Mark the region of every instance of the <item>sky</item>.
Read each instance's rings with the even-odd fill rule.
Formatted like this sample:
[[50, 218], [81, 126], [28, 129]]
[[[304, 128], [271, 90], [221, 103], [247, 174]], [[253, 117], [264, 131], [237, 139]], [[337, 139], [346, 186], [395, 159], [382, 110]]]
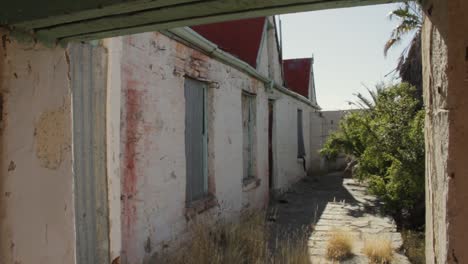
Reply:
[[397, 20], [391, 21], [387, 15], [399, 5], [397, 4], [380, 5], [289, 14], [279, 16], [282, 22], [283, 54], [284, 59], [298, 58], [314, 56], [315, 60], [314, 66], [317, 100], [323, 110], [335, 110], [352, 108], [347, 102], [355, 100], [354, 94], [358, 92], [367, 93], [366, 87], [373, 88], [376, 84], [384, 82], [389, 83], [397, 81], [395, 73], [385, 77], [389, 73], [396, 67], [398, 57], [410, 41], [410, 37], [404, 39], [401, 44], [390, 50], [388, 55], [384, 58], [383, 49], [385, 42], [389, 39], [391, 32], [397, 25]]

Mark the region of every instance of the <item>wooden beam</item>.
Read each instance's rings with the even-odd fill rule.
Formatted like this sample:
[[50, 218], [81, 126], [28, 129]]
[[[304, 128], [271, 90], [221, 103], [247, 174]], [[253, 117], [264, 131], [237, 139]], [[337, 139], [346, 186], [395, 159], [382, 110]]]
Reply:
[[183, 3], [194, 2], [199, 2], [203, 0], [107, 0], [43, 0], [39, 1], [29, 0], [15, 0], [2, 4], [0, 11], [0, 25], [14, 25], [25, 28], [36, 28], [73, 22], [105, 16], [134, 12], [166, 6], [171, 6]]
[[[254, 17], [266, 16], [276, 14], [349, 7], [389, 3], [396, 0], [204, 0], [200, 1], [180, 0], [162, 0], [154, 4], [144, 3], [138, 0], [134, 6], [128, 6], [125, 10], [112, 7], [113, 13], [106, 9], [105, 15], [79, 20], [69, 21], [70, 16], [80, 17], [76, 14], [72, 14], [66, 18], [55, 18], [53, 24], [50, 20], [24, 22], [12, 25], [25, 31], [34, 31], [40, 39], [56, 39], [60, 41], [83, 40], [89, 40], [158, 30], [178, 27]], [[65, 20], [69, 22], [63, 23], [57, 23]], [[163, 5], [169, 2], [173, 3], [170, 5]]]

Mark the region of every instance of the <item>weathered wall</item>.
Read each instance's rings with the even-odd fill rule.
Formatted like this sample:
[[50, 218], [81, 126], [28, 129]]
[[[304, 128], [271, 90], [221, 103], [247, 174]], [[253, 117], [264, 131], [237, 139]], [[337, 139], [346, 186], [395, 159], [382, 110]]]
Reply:
[[[274, 159], [274, 188], [283, 190], [288, 188], [292, 184], [296, 182], [302, 177], [307, 176], [307, 168], [311, 166], [310, 137], [310, 117], [314, 110], [308, 105], [304, 103], [285, 95], [281, 95], [275, 100], [274, 111]], [[298, 158], [297, 109], [303, 109], [303, 131], [306, 156], [306, 169], [304, 171], [303, 160]]]
[[69, 66], [65, 50], [59, 47], [50, 49], [34, 43], [22, 44], [15, 42], [4, 31], [1, 35], [0, 56], [0, 83], [2, 99], [2, 112], [0, 138], [1, 155], [0, 178], [0, 263], [21, 263], [58, 264], [75, 262], [75, 236], [74, 231], [72, 158], [71, 123], [71, 95], [69, 79]]
[[[123, 248], [127, 263], [139, 263], [149, 258], [159, 247], [165, 241], [173, 240], [186, 227], [185, 188], [186, 181], [185, 160], [185, 124], [184, 75], [219, 83], [219, 88], [208, 88], [209, 106], [209, 172], [214, 192], [222, 212], [226, 213], [237, 212], [244, 206], [261, 207], [266, 204], [268, 180], [267, 175], [267, 101], [263, 86], [260, 82], [209, 58], [158, 33], [147, 33], [123, 38], [122, 59], [122, 153], [122, 189], [123, 207], [122, 224]], [[256, 171], [261, 183], [259, 187], [243, 190], [242, 182], [242, 150], [241, 95], [242, 89], [257, 93], [257, 148]]]
[[269, 48], [269, 44], [267, 31], [268, 31], [269, 18], [267, 18], [265, 22], [264, 27], [263, 33], [261, 39], [257, 60], [257, 71], [261, 73], [261, 74], [265, 76], [269, 76], [269, 66], [271, 58], [269, 56], [270, 52]]
[[267, 17], [267, 23], [266, 42], [268, 53], [268, 76], [272, 79], [277, 83], [283, 85], [282, 63], [282, 59], [280, 57], [278, 45], [276, 37], [276, 30], [274, 26], [274, 17]]
[[[286, 189], [300, 178], [304, 176], [311, 170], [312, 162], [317, 156], [312, 148], [311, 133], [311, 116], [316, 114], [314, 109], [310, 105], [300, 101], [297, 99], [286, 95], [276, 90], [270, 90], [268, 94], [269, 99], [274, 100], [273, 131], [273, 189], [282, 190]], [[264, 68], [261, 69], [263, 73], [278, 84], [283, 84], [282, 61], [280, 58], [276, 36], [273, 17], [268, 17], [266, 31], [264, 37], [264, 50], [260, 59], [261, 64]], [[303, 131], [306, 154], [306, 171], [304, 171], [303, 161], [297, 158], [297, 109], [303, 109]]]
[[[171, 241], [177, 240], [187, 227], [186, 211], [185, 126], [184, 78], [189, 77], [208, 82], [208, 153], [209, 189], [216, 197], [217, 205], [201, 214], [218, 214], [227, 217], [237, 215], [244, 208], [264, 208], [268, 201], [268, 97], [275, 97], [275, 161], [277, 188], [285, 188], [305, 174], [301, 161], [297, 159], [297, 132], [291, 133], [291, 127], [297, 127], [297, 108], [303, 109], [304, 137], [306, 152], [309, 158], [309, 125], [311, 106], [277, 91], [273, 94], [267, 93], [263, 83], [244, 73], [218, 62], [199, 52], [158, 33], [145, 33], [108, 41], [122, 42], [122, 49], [117, 54], [110, 51], [110, 56], [119, 56], [121, 60], [122, 84], [121, 129], [122, 233], [123, 263], [139, 263], [149, 261], [154, 254]], [[242, 185], [243, 166], [241, 97], [243, 90], [256, 94], [255, 170], [258, 181], [252, 184]]]
[[339, 128], [339, 124], [342, 118], [346, 115], [348, 111], [346, 110], [337, 110], [335, 111], [323, 111], [321, 112], [323, 117], [322, 131], [324, 139], [325, 139], [329, 136], [328, 135], [338, 130]]
[[468, 263], [466, 224], [468, 220], [468, 208], [465, 203], [468, 199], [468, 167], [466, 166], [468, 154], [468, 128], [466, 120], [468, 108], [468, 19], [465, 15], [468, 11], [468, 2], [464, 0], [430, 0], [425, 2], [424, 8], [427, 15], [423, 29], [423, 75], [424, 97], [426, 108], [426, 236], [426, 263]]

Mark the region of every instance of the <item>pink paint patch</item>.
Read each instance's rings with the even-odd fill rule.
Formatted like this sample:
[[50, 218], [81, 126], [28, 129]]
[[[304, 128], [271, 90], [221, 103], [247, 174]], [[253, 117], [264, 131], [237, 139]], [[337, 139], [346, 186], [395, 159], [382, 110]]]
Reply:
[[[122, 168], [123, 166], [122, 201], [122, 219], [123, 223], [122, 234], [123, 252], [131, 255], [136, 250], [135, 232], [134, 228], [137, 226], [137, 206], [136, 201], [138, 178], [138, 151], [141, 135], [144, 129], [143, 125], [142, 114], [143, 106], [147, 91], [143, 89], [141, 82], [134, 79], [133, 73], [131, 67], [124, 67], [123, 72], [123, 77], [125, 85], [125, 114], [124, 118], [125, 122], [122, 128], [124, 150]], [[132, 259], [127, 254], [127, 260]]]

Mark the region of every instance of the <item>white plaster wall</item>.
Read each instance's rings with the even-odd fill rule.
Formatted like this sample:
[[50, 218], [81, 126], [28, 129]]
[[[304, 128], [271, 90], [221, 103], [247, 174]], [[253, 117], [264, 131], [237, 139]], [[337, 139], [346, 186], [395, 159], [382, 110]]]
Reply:
[[314, 64], [314, 60], [312, 57], [311, 68], [310, 78], [309, 85], [309, 98], [312, 103], [316, 105], [318, 105], [316, 98], [315, 81]]
[[169, 42], [156, 42], [152, 33], [123, 37], [121, 69], [122, 73], [122, 118], [121, 135], [122, 167], [121, 171], [122, 191], [122, 237], [123, 263], [140, 263], [155, 250], [154, 246], [163, 241], [172, 239], [184, 226], [185, 182], [184, 122], [184, 100], [183, 79], [173, 75], [174, 67], [170, 62], [175, 60], [171, 55]]
[[71, 132], [72, 128], [71, 117], [71, 96], [68, 73], [69, 69], [65, 48], [45, 48], [38, 44], [20, 44], [9, 38], [7, 34], [2, 34], [3, 45], [0, 49], [0, 81], [3, 104], [2, 126], [0, 134], [1, 140], [0, 212], [1, 236], [0, 263], [25, 263], [52, 264], [75, 263], [75, 245], [73, 201], [72, 142]]
[[[150, 261], [154, 253], [182, 237], [187, 227], [185, 198], [186, 184], [185, 153], [185, 113], [184, 82], [185, 76], [208, 82], [208, 101], [209, 175], [211, 182], [209, 188], [216, 197], [218, 206], [201, 214], [228, 217], [237, 216], [241, 210], [247, 208], [264, 208], [268, 202], [268, 99], [270, 95], [266, 91], [264, 84], [246, 74], [214, 60], [203, 54], [158, 33], [144, 33], [111, 41], [121, 41], [122, 50], [116, 53], [110, 51], [110, 55], [121, 58], [122, 101], [121, 110], [121, 126], [122, 234], [123, 263], [144, 263]], [[305, 175], [301, 161], [297, 159], [297, 140], [296, 121], [297, 108], [303, 109], [304, 141], [308, 160], [310, 156], [310, 115], [313, 107], [276, 91], [275, 132], [277, 178], [278, 188], [285, 188]], [[259, 185], [244, 186], [242, 181], [243, 173], [242, 128], [241, 99], [243, 90], [256, 94], [256, 115], [257, 119], [255, 139], [256, 157], [254, 164]]]
[[[243, 207], [260, 208], [265, 206], [268, 198], [267, 107], [267, 99], [263, 84], [242, 73], [172, 40], [158, 33], [146, 33], [123, 38], [122, 53], [122, 115], [121, 138], [122, 164], [122, 248], [124, 252], [123, 263], [139, 263], [149, 261], [153, 253], [159, 250], [160, 246], [179, 237], [186, 227], [187, 221], [185, 217], [185, 186], [186, 182], [185, 159], [185, 120], [184, 75], [216, 82], [220, 88], [209, 88], [209, 136], [210, 174], [214, 176], [214, 193], [220, 206], [207, 213], [218, 211], [224, 216], [236, 215]], [[242, 182], [242, 152], [241, 95], [243, 89], [257, 94], [257, 147], [256, 166], [257, 176], [260, 180], [260, 186], [245, 191]]]
[[[267, 31], [267, 36], [268, 54], [269, 62], [268, 66], [269, 70], [269, 77], [275, 81], [278, 84], [282, 85], [283, 83], [282, 66], [282, 62], [279, 57], [278, 45], [277, 43], [274, 26], [270, 26]], [[270, 24], [273, 25], [273, 17], [268, 17]]]
[[306, 167], [309, 168], [311, 159], [310, 144], [310, 120], [310, 116], [313, 111], [312, 107], [306, 104], [286, 95], [282, 95], [275, 101], [274, 112], [274, 140], [275, 162], [274, 166], [275, 170], [275, 189], [286, 189], [292, 184], [296, 182], [301, 178], [308, 174], [304, 171], [302, 159], [297, 158], [298, 149], [297, 128], [297, 109], [303, 109], [303, 128], [304, 142], [306, 154]]
[[265, 23], [261, 41], [260, 44], [257, 60], [257, 71], [261, 73], [262, 75], [267, 76], [269, 75], [269, 59], [268, 38], [267, 29], [268, 21], [265, 21]]

